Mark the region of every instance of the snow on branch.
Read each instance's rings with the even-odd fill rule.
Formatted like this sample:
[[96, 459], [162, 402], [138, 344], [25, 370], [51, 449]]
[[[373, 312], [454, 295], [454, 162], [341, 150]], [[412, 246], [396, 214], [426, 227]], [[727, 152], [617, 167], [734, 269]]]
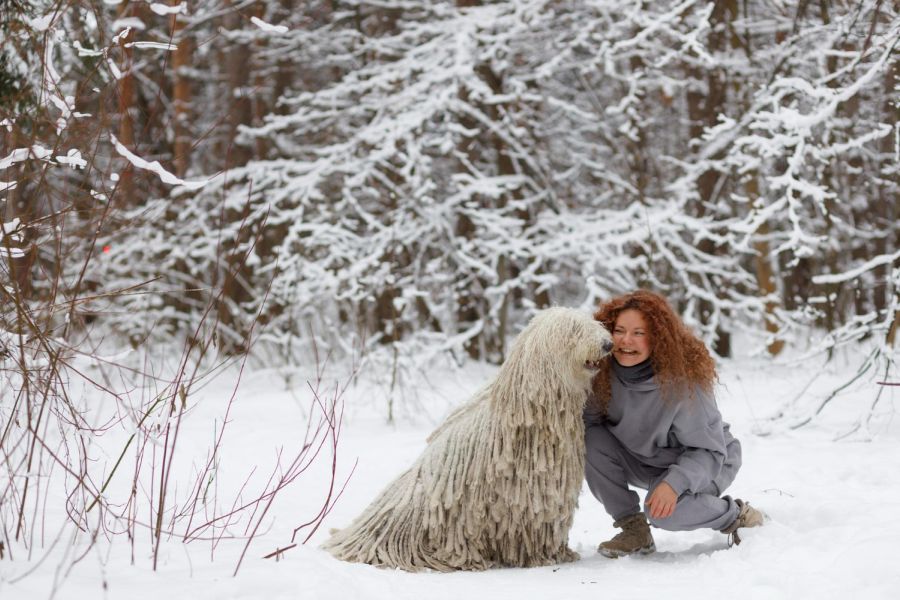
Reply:
[[187, 7], [185, 2], [181, 2], [176, 5], [168, 5], [157, 2], [151, 2], [150, 7], [151, 11], [158, 15], [163, 16], [175, 14], [187, 14]]
[[157, 161], [149, 162], [136, 155], [129, 150], [112, 134], [110, 134], [111, 140], [117, 152], [136, 168], [149, 171], [155, 173], [163, 183], [182, 186], [190, 190], [197, 190], [207, 185], [212, 179], [188, 181], [179, 178], [167, 170]]
[[38, 144], [36, 144], [29, 148], [19, 148], [14, 150], [4, 158], [0, 158], [0, 170], [6, 169], [17, 163], [33, 158], [40, 160], [44, 160], [48, 158], [52, 155], [52, 151]]
[[869, 260], [855, 268], [838, 274], [832, 274], [818, 275], [813, 277], [813, 283], [820, 284], [833, 284], [846, 282], [858, 278], [863, 274], [876, 268], [883, 265], [895, 265], [900, 259], [900, 250], [892, 254], [887, 254], [875, 257]]
[[250, 18], [251, 22], [263, 31], [269, 33], [283, 34], [288, 32], [289, 28], [285, 26], [281, 25], [273, 25], [262, 20], [254, 16]]

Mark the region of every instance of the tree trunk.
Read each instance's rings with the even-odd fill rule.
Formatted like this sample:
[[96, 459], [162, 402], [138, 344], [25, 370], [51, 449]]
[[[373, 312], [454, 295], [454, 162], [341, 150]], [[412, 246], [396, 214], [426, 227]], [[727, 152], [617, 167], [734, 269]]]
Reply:
[[[0, 233], [0, 247], [9, 250], [17, 249], [24, 251], [24, 255], [14, 256], [9, 252], [0, 253], [0, 260], [6, 262], [10, 280], [15, 285], [15, 289], [11, 291], [18, 301], [32, 297], [32, 285], [31, 268], [38, 254], [32, 242], [32, 235], [27, 227], [24, 236], [18, 240], [13, 240], [8, 236]], [[14, 164], [0, 172], [3, 176], [0, 180], [6, 183], [16, 183], [15, 187], [8, 188], [2, 193], [6, 196], [5, 209], [1, 212], [3, 224], [9, 223], [16, 219], [26, 225], [34, 220], [33, 203], [29, 201], [32, 195], [25, 192], [26, 180], [25, 173], [28, 167], [28, 161], [20, 165]], [[20, 130], [16, 127], [5, 137], [9, 140], [9, 144], [0, 144], [0, 157], [5, 156], [7, 152], [20, 147], [27, 147], [28, 141], [21, 138]], [[15, 326], [16, 331], [21, 331], [20, 327]]]
[[[236, 143], [239, 126], [250, 124], [252, 119], [252, 104], [249, 92], [249, 73], [251, 65], [251, 47], [243, 44], [232, 43], [224, 53], [225, 72], [228, 113], [225, 141], [228, 145], [225, 151], [225, 169], [245, 165], [252, 157], [251, 148]], [[238, 29], [241, 24], [241, 17], [237, 12], [231, 12], [223, 18], [225, 29]], [[233, 5], [234, 1], [227, 3], [230, 9]]]
[[[262, 124], [265, 115], [269, 113], [269, 104], [266, 100], [270, 97], [263, 91], [269, 89], [266, 83], [266, 79], [261, 68], [257, 65], [253, 81], [253, 122], [256, 126]], [[255, 159], [265, 159], [268, 149], [268, 145], [264, 136], [259, 136], [255, 138]], [[265, 39], [261, 38], [256, 41], [254, 49], [257, 56], [262, 55], [267, 44]], [[265, 6], [263, 2], [257, 2], [254, 6], [253, 11], [258, 18], [262, 19], [265, 14]]]
[[[762, 294], [768, 296], [776, 292], [776, 286], [770, 254], [770, 246], [768, 240], [764, 238], [769, 234], [769, 227], [767, 223], [763, 223], [757, 231], [757, 238], [753, 244], [757, 254], [755, 260], [757, 284]], [[775, 310], [778, 306], [778, 302], [768, 300], [765, 305], [764, 327], [769, 333], [775, 335], [779, 330], [775, 316]], [[770, 355], [776, 356], [784, 349], [784, 341], [775, 339], [766, 346]]]
[[[191, 38], [184, 33], [185, 24], [183, 16], [180, 12], [171, 16], [172, 38], [177, 47], [172, 56], [173, 80], [174, 137], [173, 154], [173, 161], [176, 175], [184, 178], [190, 165], [192, 142], [189, 125], [191, 121], [191, 86], [185, 71], [192, 64], [192, 49]], [[182, 0], [169, 0], [173, 6], [180, 4]]]
[[[898, 190], [900, 184], [895, 177], [893, 181], [883, 182], [878, 185], [878, 190], [875, 227], [877, 231], [885, 231], [885, 236], [875, 238], [875, 255], [882, 255], [894, 253], [900, 241], [900, 214], [898, 214]], [[900, 61], [894, 59], [886, 70], [883, 87], [884, 97], [882, 108], [885, 123], [894, 124], [894, 134], [883, 137], [880, 142], [880, 169], [883, 173], [889, 171], [895, 159], [895, 136], [900, 135], [900, 105], [897, 101], [895, 90], [900, 82]], [[894, 290], [888, 283], [891, 273], [891, 265], [881, 265], [874, 270], [875, 282], [873, 292], [875, 309], [880, 312], [886, 310], [891, 302], [893, 294], [900, 294], [900, 290]]]
[[[689, 89], [687, 93], [688, 114], [690, 123], [689, 135], [692, 140], [700, 140], [706, 127], [715, 125], [719, 114], [724, 108], [727, 97], [726, 82], [721, 73], [712, 68], [705, 72], [693, 67], [688, 70], [691, 78], [698, 81], [703, 79], [705, 74], [706, 90]], [[709, 35], [708, 48], [712, 54], [727, 47], [727, 35], [720, 26], [738, 17], [737, 0], [725, 0], [717, 3], [710, 17], [712, 29]], [[696, 184], [700, 202], [696, 203], [697, 211], [696, 216], [702, 217], [705, 213], [705, 204], [712, 201], [720, 174], [717, 170], [707, 170], [698, 176]], [[714, 350], [720, 356], [730, 356], [731, 352], [730, 333], [719, 326], [716, 331], [716, 342]], [[713, 311], [713, 307], [710, 301], [701, 299], [698, 303], [700, 321], [706, 323]], [[704, 238], [697, 247], [706, 254], [712, 255], [716, 253], [714, 242]]]
[[[135, 139], [134, 130], [135, 126], [134, 122], [137, 111], [136, 104], [137, 94], [135, 78], [133, 72], [133, 50], [126, 45], [134, 40], [135, 34], [133, 30], [128, 35], [119, 38], [119, 44], [122, 55], [122, 61], [119, 67], [122, 74], [117, 84], [118, 98], [118, 112], [119, 118], [118, 141], [131, 151], [135, 150], [134, 143]], [[134, 167], [126, 161], [122, 170], [119, 174], [119, 181], [117, 189], [117, 196], [124, 199], [125, 203], [132, 204], [134, 197]], [[134, 16], [134, 11], [129, 2], [125, 2], [120, 5], [119, 18]]]
[[[886, 182], [879, 186], [879, 199], [881, 216], [880, 225], [887, 229], [885, 237], [877, 242], [880, 254], [894, 253], [900, 244], [900, 218], [897, 201], [899, 185], [895, 178], [889, 189]], [[890, 64], [885, 75], [883, 110], [886, 117], [886, 122], [894, 125], [894, 135], [900, 135], [900, 106], [897, 102], [895, 91], [900, 83], [900, 60], [895, 58]], [[900, 298], [900, 289], [888, 284], [894, 267], [885, 265], [875, 270], [876, 282], [875, 296], [876, 308], [880, 311], [887, 310], [893, 300], [892, 296]], [[896, 157], [894, 144], [899, 142], [892, 136], [887, 136], [882, 139], [880, 148], [883, 162], [882, 171], [889, 169]], [[894, 347], [897, 337], [897, 331], [900, 326], [900, 310], [895, 310], [885, 341], [889, 347]]]
[[[270, 102], [274, 112], [277, 114], [286, 114], [290, 111], [287, 105], [279, 105], [278, 101], [293, 84], [297, 67], [294, 61], [290, 60], [290, 56], [277, 61], [276, 73]], [[294, 4], [294, 0], [281, 0], [280, 4], [283, 14], [293, 14], [295, 10]]]

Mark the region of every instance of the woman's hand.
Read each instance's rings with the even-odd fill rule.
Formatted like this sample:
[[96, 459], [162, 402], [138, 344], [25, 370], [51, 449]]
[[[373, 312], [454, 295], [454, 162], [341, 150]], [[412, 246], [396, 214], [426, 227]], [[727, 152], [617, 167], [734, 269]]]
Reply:
[[647, 499], [645, 503], [648, 512], [652, 518], [659, 519], [668, 517], [673, 514], [677, 502], [678, 496], [672, 487], [667, 482], [661, 482], [654, 490]]

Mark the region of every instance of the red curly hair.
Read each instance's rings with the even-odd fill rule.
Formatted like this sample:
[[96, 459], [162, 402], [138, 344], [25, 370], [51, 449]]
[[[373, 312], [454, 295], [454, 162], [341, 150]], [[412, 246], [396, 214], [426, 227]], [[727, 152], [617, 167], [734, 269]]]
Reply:
[[[638, 290], [612, 299], [600, 305], [593, 317], [612, 333], [616, 320], [621, 312], [632, 309], [641, 313], [647, 325], [650, 348], [650, 360], [664, 400], [675, 401], [685, 383], [690, 388], [696, 385], [711, 392], [717, 377], [714, 361], [704, 343], [691, 332], [671, 307], [665, 298], [658, 294], [645, 290]], [[610, 399], [610, 380], [613, 360], [611, 356], [606, 359], [607, 365], [594, 378], [592, 403], [605, 413]]]

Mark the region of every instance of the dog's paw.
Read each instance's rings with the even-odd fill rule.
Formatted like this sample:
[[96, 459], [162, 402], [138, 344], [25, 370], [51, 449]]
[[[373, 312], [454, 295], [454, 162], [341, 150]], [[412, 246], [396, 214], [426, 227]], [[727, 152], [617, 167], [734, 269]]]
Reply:
[[567, 547], [561, 551], [559, 558], [559, 563], [570, 562], [574, 562], [580, 560], [580, 555], [576, 552]]

